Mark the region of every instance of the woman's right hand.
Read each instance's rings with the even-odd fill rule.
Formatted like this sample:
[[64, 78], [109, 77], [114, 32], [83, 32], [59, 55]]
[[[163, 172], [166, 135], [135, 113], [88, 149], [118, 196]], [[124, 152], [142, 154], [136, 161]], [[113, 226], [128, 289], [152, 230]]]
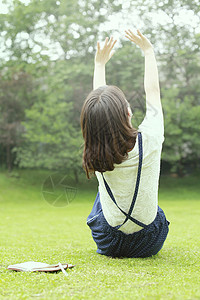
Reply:
[[133, 42], [141, 48], [144, 52], [145, 53], [146, 53], [150, 50], [153, 50], [153, 47], [150, 41], [137, 29], [137, 35], [136, 35], [129, 29], [130, 30], [125, 30], [126, 34], [125, 36], [131, 41]]

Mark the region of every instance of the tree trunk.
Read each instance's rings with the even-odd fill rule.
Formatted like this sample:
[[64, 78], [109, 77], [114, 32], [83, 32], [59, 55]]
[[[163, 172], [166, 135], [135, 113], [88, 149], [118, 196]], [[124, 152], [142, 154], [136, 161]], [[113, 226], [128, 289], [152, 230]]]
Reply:
[[184, 166], [182, 162], [182, 159], [180, 159], [178, 163], [178, 168], [177, 169], [179, 177], [184, 177], [185, 175], [185, 171], [184, 173], [185, 169], [184, 171]]

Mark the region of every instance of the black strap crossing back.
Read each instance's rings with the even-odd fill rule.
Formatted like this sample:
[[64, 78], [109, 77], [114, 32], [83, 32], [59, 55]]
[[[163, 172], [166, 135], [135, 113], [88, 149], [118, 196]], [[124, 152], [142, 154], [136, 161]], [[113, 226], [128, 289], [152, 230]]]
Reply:
[[138, 137], [139, 155], [139, 160], [137, 178], [136, 183], [135, 190], [132, 202], [130, 207], [128, 213], [127, 213], [120, 208], [117, 203], [114, 197], [110, 188], [103, 175], [103, 173], [101, 173], [103, 178], [106, 189], [109, 195], [115, 204], [119, 209], [126, 217], [124, 221], [121, 225], [116, 226], [118, 230], [122, 225], [124, 225], [129, 219], [132, 221], [136, 224], [142, 227], [146, 227], [148, 225], [146, 225], [132, 217], [131, 216], [135, 203], [137, 197], [139, 186], [141, 173], [142, 165], [143, 153], [142, 140], [142, 136], [141, 132], [138, 132]]

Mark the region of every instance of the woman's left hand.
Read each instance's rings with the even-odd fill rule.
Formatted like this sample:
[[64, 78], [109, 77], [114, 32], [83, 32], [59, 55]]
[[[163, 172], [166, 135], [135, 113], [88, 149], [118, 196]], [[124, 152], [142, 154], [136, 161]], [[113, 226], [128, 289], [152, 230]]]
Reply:
[[104, 46], [101, 50], [100, 45], [100, 44], [101, 43], [97, 42], [97, 51], [95, 57], [95, 64], [104, 65], [108, 62], [113, 55], [115, 51], [112, 50], [114, 46], [117, 41], [118, 40], [114, 40], [113, 42], [113, 38], [112, 36], [108, 42], [108, 36], [105, 40]]

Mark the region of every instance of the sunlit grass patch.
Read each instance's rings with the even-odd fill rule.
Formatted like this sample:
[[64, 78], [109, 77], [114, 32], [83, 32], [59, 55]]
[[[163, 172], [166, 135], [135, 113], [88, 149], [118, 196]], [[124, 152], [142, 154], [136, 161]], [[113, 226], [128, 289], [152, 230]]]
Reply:
[[[96, 254], [96, 246], [92, 239], [90, 231], [86, 224], [86, 219], [91, 209], [97, 193], [97, 181], [87, 183], [83, 181], [79, 184], [76, 197], [70, 204], [63, 207], [56, 207], [51, 205], [42, 197], [41, 186], [45, 176], [50, 172], [28, 171], [23, 170], [20, 178], [8, 177], [1, 171], [0, 178], [2, 189], [0, 200], [0, 232], [1, 236], [0, 251], [0, 299], [68, 299], [129, 299], [199, 299], [200, 295], [199, 283], [200, 279], [200, 269], [199, 256], [200, 242], [199, 236], [200, 220], [199, 216], [200, 208], [198, 179], [189, 177], [187, 181], [166, 177], [161, 178], [159, 197], [159, 204], [166, 214], [171, 223], [168, 237], [161, 251], [155, 257], [143, 259], [114, 259]], [[27, 273], [10, 271], [6, 269], [8, 265], [23, 262], [30, 260], [49, 263], [68, 262], [76, 265], [74, 269], [68, 271], [69, 277], [65, 277], [62, 272], [56, 273]]]

